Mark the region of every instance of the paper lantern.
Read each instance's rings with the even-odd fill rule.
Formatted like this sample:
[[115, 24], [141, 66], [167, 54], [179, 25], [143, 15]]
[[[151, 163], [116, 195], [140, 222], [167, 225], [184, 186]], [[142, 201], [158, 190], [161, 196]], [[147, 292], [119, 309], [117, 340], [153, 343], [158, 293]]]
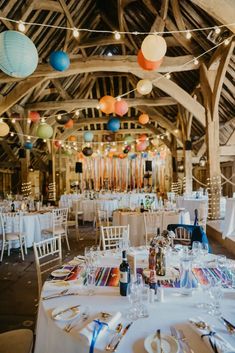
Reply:
[[131, 146], [127, 145], [124, 149], [123, 151], [126, 155], [131, 149]]
[[72, 119], [69, 119], [67, 123], [65, 124], [64, 125], [65, 128], [73, 128], [74, 123]]
[[143, 55], [146, 60], [153, 61], [157, 61], [164, 57], [166, 53], [167, 47], [165, 39], [162, 36], [150, 34], [151, 35], [146, 36], [142, 43], [141, 48]]
[[128, 156], [129, 159], [133, 160], [137, 158], [137, 154], [135, 153], [130, 153]]
[[113, 132], [117, 132], [119, 130], [120, 126], [120, 120], [117, 118], [113, 118], [109, 119], [107, 126], [107, 129]]
[[83, 147], [82, 153], [86, 156], [88, 157], [92, 155], [93, 153], [93, 149], [90, 147], [85, 147], [84, 149]]
[[138, 140], [142, 142], [145, 141], [146, 141], [147, 137], [145, 134], [143, 134], [139, 136]]
[[117, 156], [121, 159], [123, 159], [127, 157], [127, 155], [123, 153], [121, 153]]
[[72, 142], [76, 142], [77, 140], [76, 136], [72, 135], [70, 137], [69, 135], [68, 141]]
[[146, 114], [142, 114], [138, 117], [140, 118], [138, 119], [141, 124], [147, 124], [149, 121], [149, 116]]
[[64, 153], [66, 156], [70, 156], [73, 155], [73, 150], [69, 149], [68, 149], [64, 151]]
[[115, 103], [116, 101], [114, 97], [107, 95], [101, 98], [99, 102], [100, 108], [100, 110], [106, 114], [109, 114], [114, 113], [115, 109]]
[[44, 139], [48, 139], [52, 137], [53, 133], [53, 129], [49, 124], [45, 123], [40, 123], [40, 124], [37, 129], [36, 135], [40, 138]]
[[83, 138], [84, 136], [84, 141], [87, 142], [92, 142], [93, 141], [93, 137], [94, 137], [92, 132], [90, 131], [88, 131], [84, 133]]
[[61, 147], [61, 141], [56, 141], [58, 140], [54, 141], [54, 145], [59, 148]]
[[142, 152], [141, 154], [142, 158], [148, 158], [148, 152]]
[[55, 51], [51, 53], [49, 59], [50, 64], [55, 70], [60, 71], [64, 71], [68, 68], [70, 64], [70, 60], [68, 55], [66, 52], [62, 51]]
[[119, 100], [121, 101], [116, 101], [115, 104], [115, 113], [120, 116], [121, 116], [125, 115], [128, 111], [128, 105], [126, 101], [124, 100]]
[[139, 66], [145, 70], [149, 71], [153, 71], [158, 69], [162, 63], [163, 59], [161, 59], [157, 61], [153, 62], [154, 61], [149, 61], [145, 59], [141, 50], [139, 50], [137, 57], [137, 61], [139, 65]]
[[124, 141], [129, 145], [132, 143], [133, 143], [134, 139], [135, 140], [133, 136], [129, 135], [125, 137]]
[[0, 137], [4, 137], [5, 136], [9, 133], [10, 129], [8, 125], [9, 124], [7, 124], [4, 122], [0, 122]]
[[146, 79], [145, 79], [138, 81], [138, 82], [136, 87], [138, 92], [139, 93], [142, 95], [146, 95], [148, 94], [152, 91], [153, 85], [152, 87], [152, 82]]
[[147, 147], [146, 141], [142, 141], [138, 143], [137, 142], [136, 149], [136, 150], [140, 152], [145, 150]]
[[15, 31], [10, 30], [0, 33], [0, 69], [6, 74], [10, 76], [20, 78], [24, 78], [30, 75], [34, 72], [37, 67], [38, 63], [38, 53], [36, 48], [33, 42], [25, 34]]
[[26, 141], [24, 144], [24, 148], [30, 150], [33, 148], [33, 143], [30, 141]]
[[36, 123], [39, 122], [40, 118], [40, 114], [38, 112], [34, 111], [30, 111], [29, 114], [29, 118], [32, 122]]
[[159, 142], [158, 138], [155, 138], [151, 140], [151, 142], [153, 145], [154, 146], [158, 146]]

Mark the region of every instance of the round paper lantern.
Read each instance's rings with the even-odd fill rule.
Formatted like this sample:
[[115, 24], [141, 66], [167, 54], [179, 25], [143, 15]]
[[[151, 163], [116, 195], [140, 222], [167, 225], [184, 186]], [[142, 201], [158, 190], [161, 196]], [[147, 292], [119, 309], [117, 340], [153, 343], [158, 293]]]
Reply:
[[33, 143], [30, 141], [26, 141], [24, 144], [24, 148], [30, 150], [33, 148]]
[[29, 118], [32, 122], [37, 123], [40, 119], [40, 114], [38, 112], [34, 111], [30, 111], [29, 114]]
[[138, 139], [138, 140], [142, 142], [145, 141], [146, 141], [147, 137], [144, 133], [143, 135], [140, 135]]
[[128, 111], [128, 105], [126, 101], [124, 100], [119, 100], [121, 101], [116, 101], [115, 104], [115, 113], [120, 116], [121, 116], [125, 115]]
[[67, 123], [65, 124], [64, 125], [65, 128], [73, 128], [74, 123], [72, 119], [69, 119]]
[[40, 124], [37, 129], [36, 135], [40, 138], [44, 139], [48, 139], [52, 137], [53, 133], [53, 129], [49, 124], [45, 123], [40, 123]]
[[131, 146], [127, 145], [124, 149], [123, 151], [126, 155], [131, 149]]
[[147, 158], [148, 156], [148, 152], [142, 152], [141, 156], [142, 154], [142, 158]]
[[85, 147], [84, 149], [83, 147], [82, 153], [86, 156], [88, 157], [92, 155], [93, 153], [93, 149], [90, 147]]
[[55, 142], [54, 140], [54, 145], [59, 148], [61, 147], [61, 141], [56, 140]]
[[106, 114], [109, 114], [114, 113], [115, 109], [115, 103], [116, 101], [114, 97], [107, 95], [101, 98], [99, 102], [100, 108], [100, 110]]
[[84, 136], [84, 141], [87, 142], [92, 142], [93, 141], [93, 137], [94, 137], [92, 132], [90, 131], [88, 131], [84, 133], [83, 138]]
[[136, 148], [136, 150], [140, 152], [145, 150], [147, 147], [147, 145], [145, 141], [140, 141], [142, 142], [137, 143]]
[[24, 78], [32, 74], [35, 70], [38, 64], [38, 53], [36, 48], [33, 42], [25, 34], [15, 31], [10, 30], [0, 33], [0, 69], [6, 74], [10, 76], [20, 78]]
[[66, 112], [62, 111], [63, 112], [58, 112], [58, 115], [56, 117], [56, 122], [61, 125], [65, 125], [70, 119], [70, 117]]
[[127, 155], [123, 153], [121, 153], [117, 156], [121, 159], [123, 159], [127, 157]]
[[133, 153], [129, 154], [128, 158], [129, 156], [129, 159], [133, 160], [137, 158], [137, 154], [136, 153]]
[[138, 117], [140, 118], [138, 119], [141, 124], [147, 124], [149, 121], [149, 116], [146, 114], [142, 114]]
[[0, 122], [0, 137], [4, 137], [5, 136], [9, 133], [10, 129], [8, 125], [9, 124], [7, 124], [4, 122]]
[[67, 156], [71, 156], [73, 154], [73, 150], [69, 149], [68, 149], [64, 151], [64, 154]]
[[141, 48], [143, 55], [146, 60], [153, 61], [157, 61], [161, 59], [166, 53], [167, 47], [165, 39], [162, 36], [150, 34], [151, 35], [146, 36], [142, 43]]
[[129, 145], [135, 140], [133, 137], [134, 136], [129, 135], [125, 137], [124, 141]]
[[153, 71], [158, 69], [162, 63], [163, 59], [156, 61], [155, 62], [151, 61], [145, 59], [141, 50], [139, 50], [137, 57], [137, 61], [140, 67], [144, 69], [145, 70], [149, 71]]
[[51, 53], [49, 59], [50, 64], [55, 70], [60, 71], [64, 71], [68, 68], [70, 64], [70, 60], [68, 55], [66, 52], [62, 51], [55, 51]]
[[107, 126], [108, 130], [112, 131], [113, 132], [117, 132], [119, 130], [120, 126], [120, 120], [117, 118], [112, 118], [110, 119], [109, 120]]
[[146, 79], [145, 79], [138, 81], [137, 86], [137, 88], [136, 86], [138, 93], [142, 94], [140, 95], [145, 95], [149, 94], [152, 90], [153, 86], [152, 87], [152, 82]]
[[158, 146], [159, 142], [158, 138], [155, 138], [151, 140], [151, 142], [153, 145], [154, 146]]
[[77, 140], [76, 136], [72, 135], [70, 137], [69, 135], [68, 141], [72, 142], [76, 142]]

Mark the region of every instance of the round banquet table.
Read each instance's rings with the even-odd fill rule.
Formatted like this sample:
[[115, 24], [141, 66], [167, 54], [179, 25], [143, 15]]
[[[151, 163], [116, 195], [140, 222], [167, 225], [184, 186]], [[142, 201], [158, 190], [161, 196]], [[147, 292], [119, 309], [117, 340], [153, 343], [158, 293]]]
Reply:
[[[137, 212], [127, 212], [115, 211], [113, 214], [113, 226], [124, 225], [130, 225], [130, 234], [129, 234], [131, 246], [136, 246], [145, 245], [145, 237], [144, 218], [143, 213]], [[168, 224], [190, 224], [190, 217], [188, 212], [160, 211], [156, 212], [156, 216], [161, 215], [161, 225], [160, 227], [161, 231], [167, 229]]]
[[[120, 311], [122, 316], [111, 329], [114, 330], [118, 323], [122, 323], [124, 327], [131, 321], [125, 317], [130, 305], [127, 298], [119, 296], [119, 287], [96, 287], [95, 292], [93, 296], [87, 296], [83, 295], [81, 289], [76, 281], [69, 281], [68, 286], [58, 286], [54, 283], [46, 282], [43, 287], [41, 301], [40, 299], [36, 332], [36, 341], [34, 353], [89, 353], [89, 344], [85, 344], [81, 337], [81, 330], [89, 324], [101, 312], [106, 312], [114, 314]], [[203, 301], [203, 297], [198, 289], [190, 296], [183, 296], [178, 288], [164, 288], [164, 301], [150, 304], [146, 304], [148, 309], [149, 317], [136, 320], [122, 339], [117, 352], [124, 353], [145, 353], [144, 341], [147, 336], [155, 333], [159, 327], [162, 334], [170, 334], [170, 326], [174, 326], [182, 329], [194, 353], [209, 353], [208, 347], [203, 342], [199, 335], [194, 331], [189, 323], [189, 319], [199, 317], [211, 325], [213, 325], [213, 330], [222, 336], [225, 340], [235, 347], [235, 337], [227, 333], [224, 326], [218, 318], [209, 315], [201, 309], [198, 309], [197, 304]], [[89, 307], [89, 316], [85, 322], [79, 323], [68, 333], [63, 330], [67, 322], [52, 319], [52, 312], [55, 308], [59, 308], [63, 305], [69, 306], [78, 305]], [[235, 312], [234, 302], [235, 298], [235, 291], [227, 288], [224, 292], [224, 298], [222, 304], [222, 308], [223, 316], [227, 318], [230, 322], [234, 322]], [[105, 352], [105, 345], [110, 342], [113, 335], [113, 331], [107, 330], [97, 341], [95, 347], [94, 353]], [[43, 296], [60, 292], [60, 291], [68, 287], [70, 292], [78, 291], [79, 295], [65, 296], [47, 300], [42, 300]], [[107, 258], [101, 256], [101, 260], [102, 266], [118, 266], [121, 260], [120, 256]], [[137, 266], [139, 260], [137, 255]]]

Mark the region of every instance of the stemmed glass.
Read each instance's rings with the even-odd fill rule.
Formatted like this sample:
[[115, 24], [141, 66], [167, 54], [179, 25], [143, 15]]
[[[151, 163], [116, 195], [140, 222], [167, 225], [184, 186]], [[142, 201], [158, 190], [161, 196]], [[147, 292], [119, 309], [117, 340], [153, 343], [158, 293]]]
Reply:
[[201, 242], [197, 241], [194, 241], [192, 244], [192, 251], [193, 255], [197, 257], [197, 256], [200, 252], [201, 246]]
[[222, 283], [221, 281], [216, 279], [217, 278], [212, 278], [211, 281], [210, 289], [209, 290], [209, 294], [212, 300], [212, 303], [210, 311], [208, 313], [211, 315], [216, 316], [220, 316], [221, 314], [221, 309], [220, 311], [221, 304], [221, 300], [223, 296], [222, 287]]

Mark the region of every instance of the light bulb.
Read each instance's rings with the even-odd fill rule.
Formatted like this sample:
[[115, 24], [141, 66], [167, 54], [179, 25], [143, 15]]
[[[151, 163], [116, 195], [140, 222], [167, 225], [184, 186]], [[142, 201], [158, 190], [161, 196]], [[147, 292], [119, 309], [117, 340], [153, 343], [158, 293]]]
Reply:
[[73, 34], [74, 38], [78, 38], [80, 34], [77, 28], [74, 27], [73, 30]]
[[224, 42], [225, 45], [228, 45], [230, 43], [230, 39], [226, 39]]
[[61, 120], [62, 116], [61, 118], [61, 114], [58, 114], [57, 116], [57, 120]]
[[219, 27], [215, 27], [215, 33], [218, 34], [222, 31], [221, 30]]
[[171, 77], [170, 73], [167, 73], [166, 76], [167, 79], [170, 79]]
[[79, 110], [76, 110], [75, 113], [76, 116], [79, 116], [80, 113]]
[[26, 29], [26, 28], [23, 22], [20, 20], [18, 24], [18, 30], [24, 33]]
[[190, 31], [187, 31], [186, 33], [186, 37], [187, 39], [191, 39], [192, 35]]
[[27, 139], [30, 140], [31, 140], [31, 136], [28, 136]]
[[12, 133], [11, 131], [10, 136], [13, 137], [14, 135], [13, 131]]
[[114, 34], [114, 36], [116, 40], [120, 40], [121, 36], [119, 32], [115, 31]]
[[194, 58], [194, 62], [193, 60], [194, 65], [198, 65], [199, 63], [198, 59], [196, 58]]
[[117, 96], [116, 100], [119, 101], [121, 101], [121, 97], [119, 96]]
[[16, 121], [16, 119], [14, 118], [10, 121], [13, 123], [17, 122]]
[[45, 123], [45, 118], [41, 118], [41, 122], [44, 123]]
[[43, 142], [46, 143], [48, 141], [45, 139], [43, 139]]
[[31, 122], [31, 120], [29, 119], [27, 119], [27, 123], [30, 124]]

